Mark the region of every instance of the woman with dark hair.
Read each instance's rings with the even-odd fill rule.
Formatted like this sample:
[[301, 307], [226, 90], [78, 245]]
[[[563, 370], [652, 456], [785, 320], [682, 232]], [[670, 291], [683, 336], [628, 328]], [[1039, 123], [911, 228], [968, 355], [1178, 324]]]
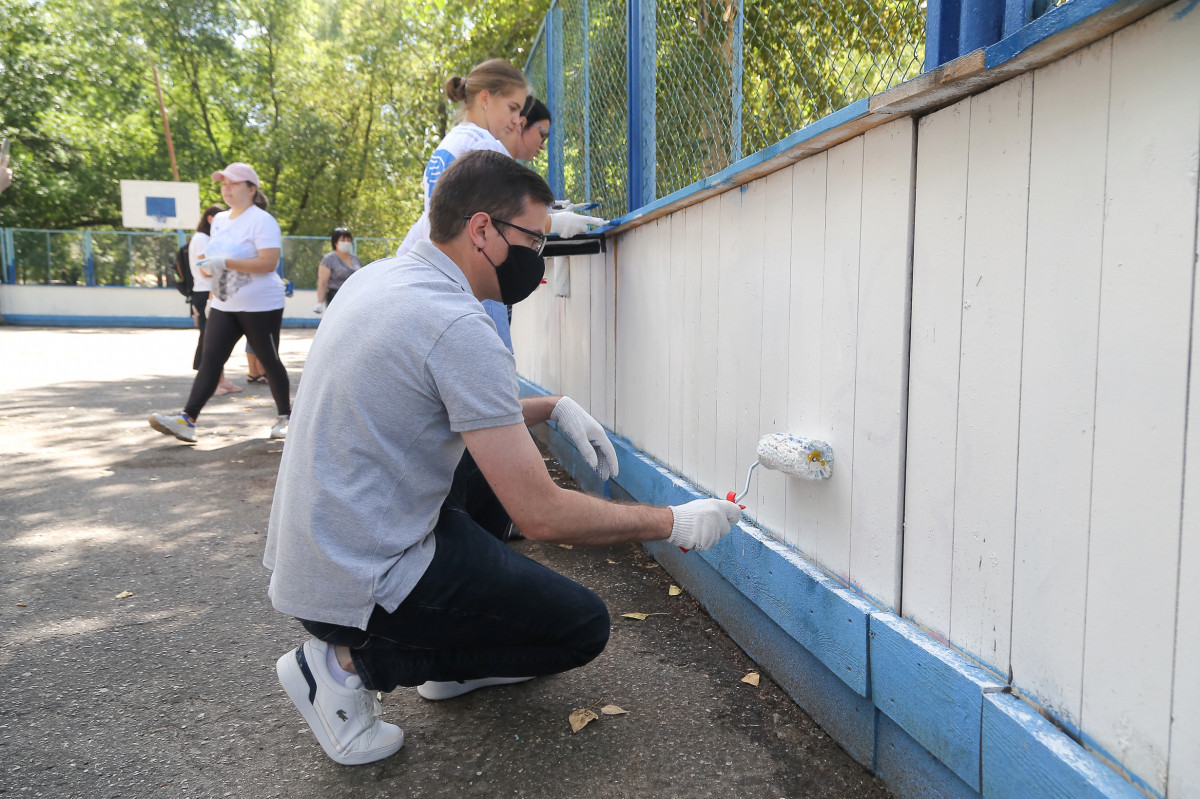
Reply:
[[551, 115], [546, 105], [531, 94], [527, 99], [521, 113], [521, 121], [519, 125], [502, 138], [502, 142], [512, 157], [525, 162], [533, 161], [543, 150], [548, 139], [551, 121]]
[[[211, 287], [211, 278], [198, 268], [197, 262], [203, 255], [210, 237], [212, 220], [219, 213], [226, 210], [224, 206], [216, 203], [206, 208], [194, 234], [188, 244], [188, 261], [193, 280], [193, 289], [190, 299], [193, 318], [199, 331], [199, 337], [193, 359], [193, 370], [199, 370], [201, 364], [204, 339], [207, 320], [207, 305], [209, 300]], [[243, 390], [227, 379], [222, 371], [215, 394], [219, 396], [232, 393], [238, 393]]]
[[212, 175], [221, 185], [222, 197], [230, 209], [213, 216], [211, 237], [197, 266], [212, 279], [209, 313], [201, 364], [183, 412], [175, 414], [152, 413], [149, 421], [152, 428], [190, 443], [196, 442], [195, 420], [216, 389], [224, 366], [238, 340], [244, 335], [263, 366], [278, 413], [269, 437], [283, 440], [286, 436], [291, 410], [289, 377], [278, 353], [278, 342], [285, 300], [285, 285], [276, 273], [282, 245], [280, 225], [266, 210], [268, 204], [255, 171], [246, 163], [236, 162]]
[[317, 291], [318, 303], [313, 312], [321, 315], [348, 277], [363, 266], [353, 251], [353, 236], [347, 228], [338, 227], [331, 234], [332, 251], [323, 257], [318, 267]]

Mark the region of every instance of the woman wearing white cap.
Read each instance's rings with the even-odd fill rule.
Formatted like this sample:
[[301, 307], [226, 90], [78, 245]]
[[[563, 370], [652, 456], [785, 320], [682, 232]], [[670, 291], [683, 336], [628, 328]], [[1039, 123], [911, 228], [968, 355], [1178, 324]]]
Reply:
[[221, 183], [221, 194], [230, 210], [217, 214], [212, 221], [211, 236], [198, 267], [212, 278], [211, 299], [200, 368], [183, 411], [177, 414], [151, 414], [150, 423], [153, 428], [187, 442], [196, 442], [195, 421], [205, 404], [213, 396], [226, 362], [238, 340], [244, 335], [263, 366], [277, 409], [278, 415], [269, 437], [285, 439], [290, 415], [290, 387], [287, 372], [277, 353], [285, 298], [285, 286], [276, 274], [282, 243], [281, 230], [276, 220], [266, 211], [267, 201], [255, 171], [245, 163], [235, 162], [212, 176]]

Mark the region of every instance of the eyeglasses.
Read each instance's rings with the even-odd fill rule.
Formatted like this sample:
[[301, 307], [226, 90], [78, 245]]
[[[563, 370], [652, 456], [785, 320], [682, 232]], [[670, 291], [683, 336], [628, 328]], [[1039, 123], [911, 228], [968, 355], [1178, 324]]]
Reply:
[[[493, 225], [504, 225], [514, 229], [531, 237], [532, 241], [531, 248], [540, 256], [547, 241], [546, 233], [534, 231], [518, 225], [503, 220], [492, 218]], [[463, 216], [465, 220], [470, 220], [473, 215]]]
[[542, 143], [545, 143], [550, 135], [548, 130], [537, 123], [533, 123], [532, 126], [537, 129], [540, 134]]

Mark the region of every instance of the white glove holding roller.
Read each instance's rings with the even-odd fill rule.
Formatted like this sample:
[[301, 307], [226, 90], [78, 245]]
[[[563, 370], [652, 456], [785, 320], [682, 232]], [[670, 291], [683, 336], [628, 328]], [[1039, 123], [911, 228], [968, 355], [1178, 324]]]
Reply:
[[601, 218], [586, 216], [567, 211], [550, 214], [550, 233], [555, 234], [563, 238], [569, 238], [587, 232], [589, 226], [606, 225], [608, 221]]
[[226, 268], [226, 259], [223, 257], [216, 256], [212, 257], [206, 257], [197, 261], [196, 265], [202, 273], [209, 277], [216, 279]]
[[588, 464], [603, 481], [618, 474], [619, 468], [614, 448], [603, 427], [570, 397], [564, 396], [557, 401], [550, 417], [558, 426], [560, 432], [564, 434], [583, 456]]
[[738, 505], [726, 500], [708, 498], [691, 501], [685, 504], [669, 507], [675, 517], [669, 541], [685, 550], [703, 551], [713, 546], [729, 533], [741, 516], [742, 510]]
[[323, 313], [326, 308], [326, 302], [322, 302], [317, 304], [314, 308], [314, 313], [319, 315]]

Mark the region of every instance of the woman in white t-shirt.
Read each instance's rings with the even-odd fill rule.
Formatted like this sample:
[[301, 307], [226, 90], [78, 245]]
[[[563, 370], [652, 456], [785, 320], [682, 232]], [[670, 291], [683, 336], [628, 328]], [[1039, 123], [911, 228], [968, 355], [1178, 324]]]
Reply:
[[[207, 309], [212, 279], [198, 268], [197, 262], [203, 255], [210, 237], [212, 221], [215, 216], [226, 209], [222, 205], [214, 204], [206, 208], [194, 234], [188, 244], [188, 255], [189, 265], [193, 280], [193, 287], [190, 299], [193, 317], [199, 331], [199, 335], [193, 358], [193, 369], [198, 371], [202, 360], [203, 345], [207, 319]], [[242, 390], [226, 378], [223, 371], [215, 395], [221, 395], [241, 392]]]
[[[424, 212], [408, 233], [395, 255], [402, 256], [419, 241], [429, 239], [428, 207], [439, 177], [456, 158], [468, 152], [485, 149], [516, 157], [501, 141], [523, 125], [521, 114], [529, 94], [529, 86], [524, 75], [505, 59], [492, 59], [475, 66], [465, 78], [457, 76], [448, 79], [443, 89], [449, 101], [462, 104], [459, 113], [460, 122], [448, 132], [429, 159], [422, 180]], [[563, 211], [549, 216], [544, 230], [565, 237], [570, 237], [586, 231], [589, 225], [603, 221]], [[498, 334], [511, 352], [512, 348], [508, 308], [502, 303], [485, 299], [482, 304], [496, 325]]]
[[231, 210], [215, 215], [203, 257], [196, 262], [202, 273], [211, 277], [211, 295], [200, 368], [183, 411], [177, 414], [151, 414], [150, 423], [153, 428], [188, 442], [196, 442], [195, 419], [217, 388], [224, 366], [238, 340], [244, 335], [263, 366], [276, 406], [278, 415], [269, 437], [285, 439], [290, 415], [290, 388], [288, 374], [278, 355], [278, 343], [285, 300], [285, 285], [276, 273], [282, 244], [281, 230], [275, 219], [266, 211], [267, 201], [255, 171], [247, 164], [237, 162], [213, 174], [213, 179], [220, 182], [222, 197]]

